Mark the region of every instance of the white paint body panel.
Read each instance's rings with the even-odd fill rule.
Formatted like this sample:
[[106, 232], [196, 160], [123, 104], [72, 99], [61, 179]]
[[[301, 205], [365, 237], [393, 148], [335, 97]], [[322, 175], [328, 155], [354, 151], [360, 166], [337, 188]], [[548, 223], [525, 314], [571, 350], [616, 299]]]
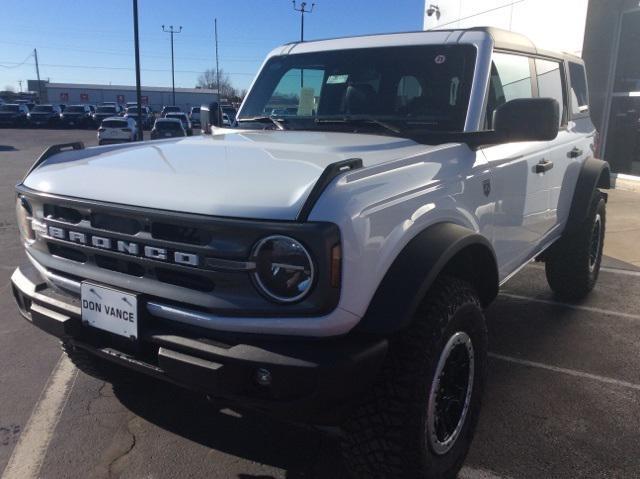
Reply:
[[[474, 151], [464, 144], [421, 145], [409, 140], [370, 134], [216, 129], [214, 135], [143, 143], [128, 147], [107, 147], [68, 152], [54, 156], [27, 178], [24, 185], [36, 190], [101, 201], [216, 216], [279, 220], [294, 220], [323, 170], [331, 163], [350, 158], [362, 158], [363, 168], [341, 174], [327, 187], [310, 214], [309, 221], [326, 221], [339, 225], [343, 249], [342, 290], [338, 307], [327, 316], [311, 318], [242, 318], [192, 313], [185, 321], [218, 330], [322, 337], [346, 334], [360, 321], [386, 272], [403, 248], [426, 227], [441, 222], [453, 222], [485, 236], [494, 245], [501, 282], [510, 276], [561, 233], [567, 218], [578, 170], [589, 151], [593, 127], [588, 119], [581, 124], [573, 124], [553, 142], [507, 144]], [[422, 32], [406, 34], [361, 37], [286, 45], [273, 51], [270, 55], [373, 46], [470, 42], [479, 50], [465, 131], [481, 129], [493, 44], [490, 36], [481, 32]], [[551, 175], [535, 174], [535, 164], [547, 156], [558, 162], [558, 169]], [[561, 159], [575, 145], [583, 149], [586, 155], [573, 161]], [[171, 310], [158, 308], [155, 313], [171, 317]], [[491, 183], [491, 192], [485, 192], [485, 182]]]

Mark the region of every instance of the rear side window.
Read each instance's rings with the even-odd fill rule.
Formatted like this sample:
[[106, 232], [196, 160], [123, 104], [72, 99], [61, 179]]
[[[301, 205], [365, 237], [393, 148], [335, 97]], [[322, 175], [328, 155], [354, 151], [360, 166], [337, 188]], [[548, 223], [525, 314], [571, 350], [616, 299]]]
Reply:
[[583, 65], [577, 63], [569, 62], [569, 70], [571, 82], [571, 98], [572, 116], [578, 116], [583, 114], [589, 110], [588, 101], [588, 93], [586, 75], [585, 69]]
[[102, 127], [109, 128], [124, 128], [128, 127], [128, 123], [126, 121], [116, 120], [107, 120], [102, 122]]
[[539, 97], [544, 98], [552, 98], [557, 100], [560, 106], [560, 123], [563, 124], [566, 119], [566, 102], [564, 92], [562, 71], [560, 62], [536, 59], [536, 68], [539, 93]]
[[528, 57], [518, 55], [498, 53], [494, 53], [493, 58], [487, 107], [487, 122], [489, 129], [492, 126], [493, 114], [498, 107], [507, 102], [515, 99], [528, 98], [533, 98], [530, 62]]

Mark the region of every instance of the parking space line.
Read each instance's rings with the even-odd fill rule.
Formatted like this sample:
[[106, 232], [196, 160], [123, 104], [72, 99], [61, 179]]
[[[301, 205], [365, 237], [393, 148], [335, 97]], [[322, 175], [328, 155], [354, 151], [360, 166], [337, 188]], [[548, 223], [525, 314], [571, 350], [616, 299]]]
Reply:
[[609, 310], [593, 307], [573, 304], [550, 300], [513, 294], [501, 291], [500, 296], [505, 298], [539, 303], [564, 307], [577, 310], [607, 315], [622, 317], [627, 319], [638, 320], [640, 321], [640, 315]]
[[39, 477], [39, 472], [45, 457], [49, 444], [77, 376], [77, 370], [67, 356], [63, 354], [49, 377], [32, 412], [3, 473], [0, 479], [34, 479]]
[[[602, 272], [621, 275], [636, 277], [640, 277], [640, 271], [628, 270], [619, 268], [609, 267], [601, 267], [600, 270]], [[546, 268], [540, 264], [531, 263], [529, 266], [530, 268], [543, 270]]]
[[463, 467], [460, 472], [458, 476], [459, 479], [508, 479], [505, 477], [499, 476], [490, 471], [468, 467]]
[[537, 362], [517, 358], [494, 353], [490, 353], [487, 355], [491, 358], [523, 366], [531, 367], [569, 375], [575, 377], [592, 380], [635, 390], [640, 392], [640, 384], [633, 383], [603, 376], [593, 374], [582, 371], [564, 368]]

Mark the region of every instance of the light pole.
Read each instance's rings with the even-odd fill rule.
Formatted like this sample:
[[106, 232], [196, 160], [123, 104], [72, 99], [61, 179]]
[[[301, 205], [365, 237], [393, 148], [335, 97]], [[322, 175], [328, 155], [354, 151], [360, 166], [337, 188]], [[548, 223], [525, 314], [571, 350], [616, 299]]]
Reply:
[[141, 101], [141, 83], [140, 66], [139, 43], [138, 18], [138, 0], [133, 0], [134, 37], [135, 64], [136, 76], [136, 86], [137, 108], [137, 136], [139, 141], [143, 141], [143, 129], [141, 109], [142, 108]]
[[[300, 5], [300, 7], [297, 7], [296, 0], [292, 0], [293, 8], [296, 11], [300, 12], [301, 16], [301, 20], [300, 41], [304, 43], [304, 13], [312, 13], [315, 6], [315, 2], [311, 4], [311, 8], [308, 10], [306, 9], [307, 3], [303, 1]], [[304, 70], [301, 69], [301, 76], [300, 80], [301, 84], [301, 89], [304, 85]]]
[[173, 106], [175, 106], [175, 86], [174, 63], [174, 34], [180, 33], [182, 29], [181, 25], [178, 30], [174, 30], [173, 24], [167, 30], [163, 24], [162, 26], [162, 30], [166, 33], [170, 33], [171, 37], [171, 54], [172, 76], [172, 96]]
[[300, 7], [297, 7], [296, 0], [292, 0], [294, 10], [300, 12], [301, 16], [301, 28], [300, 41], [304, 43], [304, 13], [312, 13], [315, 6], [315, 2], [311, 4], [311, 8], [307, 10], [307, 3], [303, 1], [300, 5]]

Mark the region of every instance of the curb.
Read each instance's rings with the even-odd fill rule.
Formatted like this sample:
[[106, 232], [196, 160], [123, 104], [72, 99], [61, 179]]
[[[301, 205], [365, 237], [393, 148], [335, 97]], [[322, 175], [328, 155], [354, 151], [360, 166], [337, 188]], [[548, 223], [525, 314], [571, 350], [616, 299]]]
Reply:
[[636, 192], [640, 193], [640, 176], [636, 176], [624, 174], [612, 174], [611, 176], [613, 188], [621, 190]]

